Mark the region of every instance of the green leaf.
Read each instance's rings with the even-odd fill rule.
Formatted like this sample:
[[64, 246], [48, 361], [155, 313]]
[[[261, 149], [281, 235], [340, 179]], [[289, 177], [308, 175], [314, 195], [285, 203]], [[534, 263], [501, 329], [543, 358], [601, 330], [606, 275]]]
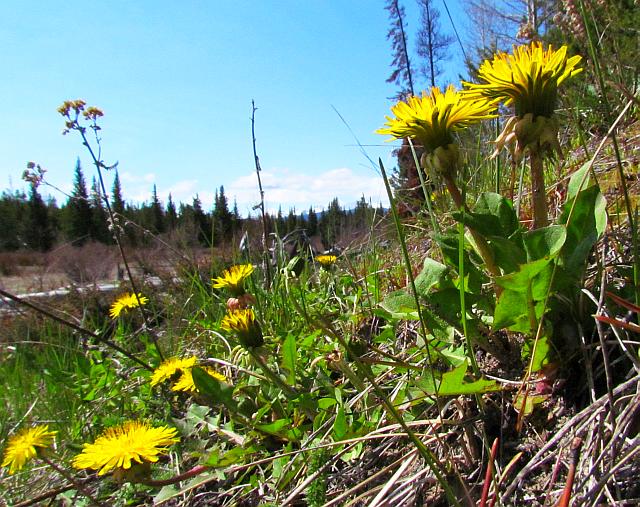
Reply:
[[509, 290], [526, 294], [528, 292], [529, 286], [537, 275], [541, 273], [550, 263], [552, 259], [542, 259], [520, 265], [518, 271], [495, 278], [496, 283], [502, 287]]
[[339, 440], [343, 439], [347, 432], [348, 428], [347, 420], [345, 412], [342, 406], [340, 406], [337, 412], [334, 423], [333, 427], [333, 431], [335, 439]]
[[[493, 330], [497, 330], [505, 328], [514, 331], [524, 333], [531, 333], [535, 331], [531, 329], [529, 317], [529, 310], [526, 292], [510, 290], [504, 290], [499, 298], [495, 309], [493, 326]], [[536, 301], [534, 308], [536, 320], [539, 320], [543, 312], [544, 301]]]
[[[559, 220], [567, 225], [567, 241], [562, 251], [561, 260], [562, 267], [573, 277], [575, 282], [581, 278], [589, 255], [594, 245], [603, 234], [607, 224], [606, 202], [597, 185], [593, 185], [581, 191], [576, 197], [566, 202]], [[573, 211], [569, 218], [572, 207]]]
[[[552, 350], [547, 336], [543, 335], [539, 339], [535, 348], [535, 355], [532, 361], [532, 371], [537, 372], [539, 371], [550, 362]], [[530, 356], [533, 348], [534, 340], [530, 339], [525, 341], [522, 351], [523, 359], [528, 359]]]
[[282, 345], [283, 363], [283, 367], [288, 371], [287, 382], [291, 385], [295, 385], [296, 377], [296, 368], [297, 350], [295, 335], [289, 334]]
[[199, 393], [207, 398], [215, 404], [222, 404], [233, 412], [237, 412], [237, 404], [232, 396], [233, 391], [233, 387], [226, 384], [211, 376], [202, 368], [195, 366], [192, 370], [192, 374], [195, 385]]
[[496, 193], [486, 192], [481, 194], [471, 212], [457, 212], [453, 214], [454, 218], [485, 236], [497, 236], [506, 238], [513, 234], [519, 227], [519, 222], [511, 201]]
[[522, 247], [515, 241], [512, 239], [507, 239], [495, 236], [489, 236], [487, 238], [494, 256], [495, 264], [507, 274], [517, 270], [519, 264], [523, 264], [527, 262], [526, 254]]
[[415, 279], [416, 292], [421, 296], [425, 296], [436, 286], [441, 284], [447, 280], [447, 273], [449, 269], [444, 265], [430, 258], [426, 258], [424, 262], [422, 271]]
[[474, 380], [476, 381], [465, 381], [468, 365], [465, 363], [442, 375], [440, 379], [436, 378], [435, 380], [438, 385], [437, 391], [431, 373], [426, 372], [424, 378], [418, 381], [416, 385], [425, 392], [430, 395], [436, 395], [436, 390], [438, 396], [453, 396], [469, 394], [480, 394], [490, 392], [498, 391], [502, 389], [496, 381], [484, 379]]
[[524, 244], [527, 255], [527, 261], [533, 261], [543, 259], [549, 259], [557, 255], [560, 251], [566, 240], [566, 228], [562, 225], [552, 225], [550, 226], [541, 228], [528, 232], [523, 236]]
[[[408, 293], [407, 289], [401, 289], [388, 294], [380, 304], [382, 308], [391, 314], [393, 318], [402, 318], [404, 319], [411, 318], [410, 315], [418, 310], [417, 309], [414, 296]], [[413, 318], [417, 318], [417, 314], [416, 316]]]
[[589, 186], [590, 180], [590, 176], [589, 172], [590, 166], [590, 162], [586, 162], [581, 168], [574, 172], [570, 178], [569, 183], [567, 189], [567, 194], [566, 198], [567, 202], [571, 201], [577, 196], [579, 192], [585, 189]]

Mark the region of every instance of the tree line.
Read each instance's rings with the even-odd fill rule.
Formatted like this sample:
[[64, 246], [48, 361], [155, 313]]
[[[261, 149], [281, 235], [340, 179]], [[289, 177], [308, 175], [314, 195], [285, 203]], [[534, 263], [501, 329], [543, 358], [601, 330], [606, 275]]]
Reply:
[[[170, 193], [165, 205], [160, 199], [154, 184], [150, 201], [139, 204], [125, 202], [119, 175], [115, 172], [110, 194], [106, 200], [94, 176], [89, 188], [79, 160], [75, 166], [72, 192], [60, 207], [53, 197], [44, 199], [39, 190], [39, 181], [30, 179], [28, 191], [4, 191], [0, 196], [0, 214], [3, 224], [0, 230], [0, 251], [27, 249], [45, 252], [64, 242], [79, 247], [88, 242], [113, 243], [114, 228], [119, 228], [124, 242], [131, 246], [147, 246], [157, 235], [189, 245], [214, 246], [238, 241], [245, 230], [259, 230], [258, 218], [241, 218], [236, 202], [231, 208], [223, 186], [216, 189], [212, 210], [205, 210], [199, 197], [195, 196], [190, 204], [175, 203]], [[291, 208], [285, 215], [280, 208], [276, 214], [267, 216], [268, 233], [275, 233], [282, 237], [293, 231], [302, 230], [310, 237], [318, 236], [326, 248], [335, 245], [343, 237], [370, 228], [375, 215], [380, 217], [384, 210], [379, 206], [377, 210], [362, 196], [353, 210], [344, 209], [335, 197], [326, 209], [318, 212], [312, 207], [300, 214]], [[107, 202], [114, 216], [113, 222], [108, 212]]]

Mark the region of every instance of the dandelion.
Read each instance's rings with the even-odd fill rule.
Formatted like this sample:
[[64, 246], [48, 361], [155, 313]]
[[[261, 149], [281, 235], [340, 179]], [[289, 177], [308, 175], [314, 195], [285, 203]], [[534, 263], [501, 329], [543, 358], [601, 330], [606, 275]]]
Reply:
[[[387, 127], [375, 131], [380, 134], [388, 134], [398, 139], [408, 137], [416, 139], [425, 149], [422, 159], [422, 165], [439, 174], [444, 181], [450, 194], [458, 208], [466, 209], [463, 197], [454, 180], [455, 175], [460, 162], [459, 148], [454, 138], [454, 133], [482, 120], [496, 117], [497, 100], [483, 97], [470, 98], [468, 94], [457, 91], [453, 85], [449, 85], [444, 93], [437, 87], [432, 87], [430, 94], [423, 93], [421, 97], [410, 97], [407, 102], [400, 102], [391, 108], [396, 118], [387, 117]], [[471, 230], [480, 254], [490, 272], [496, 276], [500, 274], [493, 260], [493, 255], [483, 237]]]
[[113, 471], [116, 478], [124, 478], [127, 471], [137, 464], [142, 465], [157, 462], [160, 456], [166, 453], [170, 445], [179, 441], [176, 429], [165, 426], [159, 427], [152, 427], [149, 423], [140, 421], [128, 421], [121, 425], [109, 428], [91, 444], [84, 443], [82, 452], [75, 457], [72, 464], [76, 469], [90, 469], [97, 470], [99, 477]]
[[[180, 379], [176, 382], [172, 388], [173, 391], [196, 392], [197, 390], [193, 378], [193, 373], [191, 368], [184, 370]], [[226, 382], [227, 378], [223, 375], [218, 372], [214, 369], [210, 367], [206, 367], [202, 369], [210, 376], [221, 382]]]
[[198, 360], [196, 356], [192, 356], [187, 358], [170, 358], [161, 363], [153, 372], [150, 383], [153, 386], [170, 379], [175, 376], [195, 366]]
[[39, 425], [29, 428], [25, 428], [9, 438], [3, 458], [2, 467], [9, 467], [9, 474], [12, 474], [22, 469], [27, 461], [37, 456], [39, 451], [49, 446], [53, 443], [57, 431], [49, 431], [48, 425]]
[[380, 134], [387, 134], [397, 139], [409, 137], [417, 140], [426, 150], [428, 166], [440, 173], [454, 174], [459, 161], [459, 152], [454, 140], [454, 133], [482, 120], [495, 117], [496, 101], [487, 99], [469, 100], [467, 96], [457, 91], [454, 85], [449, 85], [444, 93], [437, 87], [433, 87], [430, 93], [423, 92], [422, 97], [412, 96], [405, 102], [401, 101], [391, 108], [394, 118], [387, 116], [387, 127], [375, 131]]
[[240, 309], [228, 312], [222, 320], [220, 327], [224, 330], [234, 332], [237, 336], [242, 346], [246, 348], [260, 347], [264, 342], [262, 331], [258, 323], [255, 319], [255, 315], [254, 310], [250, 309]]
[[319, 263], [324, 267], [328, 267], [334, 264], [337, 260], [337, 256], [333, 255], [319, 255], [315, 257], [315, 260]]
[[109, 312], [111, 318], [114, 319], [118, 318], [121, 313], [126, 310], [130, 309], [135, 308], [141, 305], [145, 305], [148, 301], [148, 298], [144, 296], [140, 293], [138, 293], [138, 297], [134, 294], [127, 294], [119, 297], [112, 305]]
[[514, 109], [514, 116], [508, 119], [502, 132], [496, 140], [497, 148], [495, 155], [505, 146], [509, 148], [515, 160], [520, 160], [527, 149], [529, 153], [532, 181], [532, 200], [534, 216], [534, 229], [548, 225], [548, 212], [544, 182], [543, 157], [554, 152], [561, 156], [561, 150], [558, 139], [558, 124], [554, 115], [558, 99], [558, 87], [566, 80], [583, 71], [578, 65], [582, 59], [579, 55], [568, 58], [566, 45], [555, 51], [550, 45], [545, 51], [541, 42], [535, 41], [528, 45], [514, 47], [512, 54], [498, 52], [492, 60], [486, 60], [480, 67], [478, 73], [480, 83], [464, 83], [467, 88], [466, 94], [472, 98], [483, 98], [503, 101], [506, 106], [512, 105]]
[[214, 288], [228, 288], [233, 294], [240, 295], [244, 293], [244, 289], [243, 284], [245, 279], [249, 277], [254, 270], [254, 266], [251, 264], [244, 264], [242, 265], [235, 265], [223, 271], [222, 276], [212, 279]]
[[513, 104], [516, 116], [520, 118], [530, 113], [535, 117], [540, 116], [550, 118], [554, 112], [557, 105], [557, 88], [566, 80], [582, 72], [582, 68], [577, 67], [581, 60], [581, 56], [567, 57], [567, 47], [563, 46], [555, 52], [551, 46], [545, 51], [541, 42], [535, 41], [528, 45], [514, 47], [513, 54], [498, 52], [491, 61], [487, 59], [480, 67], [478, 73], [480, 84], [464, 83], [468, 90], [467, 94], [475, 98], [483, 97], [502, 101], [508, 106]]

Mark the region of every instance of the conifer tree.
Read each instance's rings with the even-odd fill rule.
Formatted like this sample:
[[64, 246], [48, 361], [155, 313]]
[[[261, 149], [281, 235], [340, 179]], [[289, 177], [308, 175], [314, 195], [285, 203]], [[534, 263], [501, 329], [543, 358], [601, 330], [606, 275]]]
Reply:
[[232, 230], [232, 216], [228, 206], [228, 200], [225, 194], [223, 185], [221, 186], [218, 192], [216, 192], [213, 214], [214, 225], [217, 239], [216, 243], [221, 239], [226, 240], [230, 239]]
[[152, 232], [159, 234], [163, 233], [166, 229], [165, 222], [165, 215], [162, 204], [158, 198], [156, 185], [154, 183], [153, 189], [151, 205], [152, 221]]
[[387, 39], [391, 41], [392, 47], [392, 73], [386, 81], [398, 85], [400, 89], [395, 98], [404, 98], [409, 95], [414, 95], [414, 87], [412, 67], [408, 51], [407, 37], [404, 18], [405, 18], [405, 8], [399, 4], [399, 0], [388, 0], [384, 10], [389, 11], [389, 18], [391, 23], [391, 27], [387, 34]]
[[23, 246], [22, 233], [24, 218], [27, 211], [26, 196], [22, 193], [16, 191], [15, 193], [9, 193], [5, 191], [0, 198], [0, 216], [2, 220], [2, 225], [0, 228], [0, 251], [11, 251], [16, 250]]
[[53, 229], [51, 225], [47, 207], [44, 202], [37, 189], [37, 185], [32, 181], [30, 188], [26, 219], [24, 223], [24, 231], [23, 235], [26, 246], [32, 249], [44, 252], [50, 250], [53, 245], [55, 237]]
[[107, 213], [104, 206], [102, 193], [99, 185], [95, 177], [93, 176], [90, 199], [90, 206], [92, 214], [92, 220], [91, 235], [94, 240], [104, 243], [110, 243], [112, 240], [108, 228]]
[[174, 202], [173, 202], [171, 193], [169, 193], [167, 204], [166, 213], [166, 225], [168, 230], [173, 231], [176, 227], [178, 219], [176, 208]]
[[92, 211], [90, 206], [88, 193], [84, 176], [82, 170], [79, 158], [76, 163], [74, 178], [74, 187], [66, 207], [67, 236], [74, 246], [78, 246], [82, 245], [91, 237], [92, 225]]
[[417, 34], [416, 45], [416, 53], [422, 58], [421, 65], [421, 71], [428, 80], [431, 87], [436, 87], [436, 78], [440, 71], [439, 64], [447, 58], [447, 51], [453, 42], [453, 37], [443, 34], [440, 25], [440, 13], [433, 4], [433, 0], [418, 0], [421, 11], [421, 27]]
[[123, 216], [125, 211], [125, 206], [123, 198], [122, 193], [121, 185], [119, 175], [116, 169], [112, 190], [111, 203], [111, 207], [113, 212], [118, 215]]
[[308, 237], [315, 236], [318, 232], [318, 217], [313, 207], [310, 206], [307, 219], [307, 225], [306, 229]]

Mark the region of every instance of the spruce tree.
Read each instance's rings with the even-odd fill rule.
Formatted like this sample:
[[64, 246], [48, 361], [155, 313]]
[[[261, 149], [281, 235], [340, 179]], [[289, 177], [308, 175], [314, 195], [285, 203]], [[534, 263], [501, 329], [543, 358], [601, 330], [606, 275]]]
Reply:
[[152, 231], [156, 234], [160, 234], [166, 231], [165, 221], [165, 216], [162, 204], [158, 198], [156, 185], [154, 183], [153, 189], [151, 205], [152, 219]]
[[50, 222], [48, 210], [42, 198], [38, 192], [36, 183], [32, 182], [30, 188], [26, 220], [24, 223], [24, 229], [23, 236], [27, 247], [36, 250], [44, 252], [50, 250], [54, 242], [54, 233]]
[[213, 216], [215, 227], [217, 242], [221, 239], [226, 240], [230, 239], [232, 226], [232, 216], [228, 206], [228, 200], [225, 194], [223, 185], [221, 186], [218, 193], [217, 191], [214, 205]]
[[318, 232], [318, 218], [317, 214], [313, 208], [314, 207], [310, 207], [309, 210], [307, 220], [307, 233], [309, 237], [316, 235]]
[[169, 193], [168, 198], [166, 212], [166, 226], [169, 231], [173, 231], [177, 226], [178, 218], [175, 204], [173, 202], [171, 193]]
[[125, 211], [125, 206], [124, 201], [122, 195], [122, 191], [118, 171], [116, 170], [112, 189], [111, 204], [112, 211], [116, 214], [123, 216]]
[[91, 237], [92, 225], [92, 214], [85, 180], [79, 158], [76, 163], [74, 178], [74, 187], [66, 207], [67, 232], [67, 236], [74, 246], [81, 246]]
[[27, 208], [26, 196], [22, 193], [16, 191], [12, 194], [5, 191], [0, 198], [0, 216], [2, 220], [2, 225], [0, 228], [0, 251], [11, 251], [19, 249], [23, 244], [22, 235], [23, 223]]
[[416, 45], [416, 52], [423, 59], [421, 63], [421, 71], [428, 80], [432, 87], [436, 86], [436, 78], [440, 71], [439, 64], [447, 58], [447, 51], [453, 42], [453, 37], [443, 34], [440, 25], [440, 13], [433, 4], [433, 0], [418, 0], [421, 11], [421, 27], [417, 34]]
[[91, 238], [95, 240], [104, 243], [110, 243], [112, 239], [108, 229], [107, 213], [105, 209], [101, 189], [95, 177], [93, 176], [90, 199], [90, 205], [92, 216]]

